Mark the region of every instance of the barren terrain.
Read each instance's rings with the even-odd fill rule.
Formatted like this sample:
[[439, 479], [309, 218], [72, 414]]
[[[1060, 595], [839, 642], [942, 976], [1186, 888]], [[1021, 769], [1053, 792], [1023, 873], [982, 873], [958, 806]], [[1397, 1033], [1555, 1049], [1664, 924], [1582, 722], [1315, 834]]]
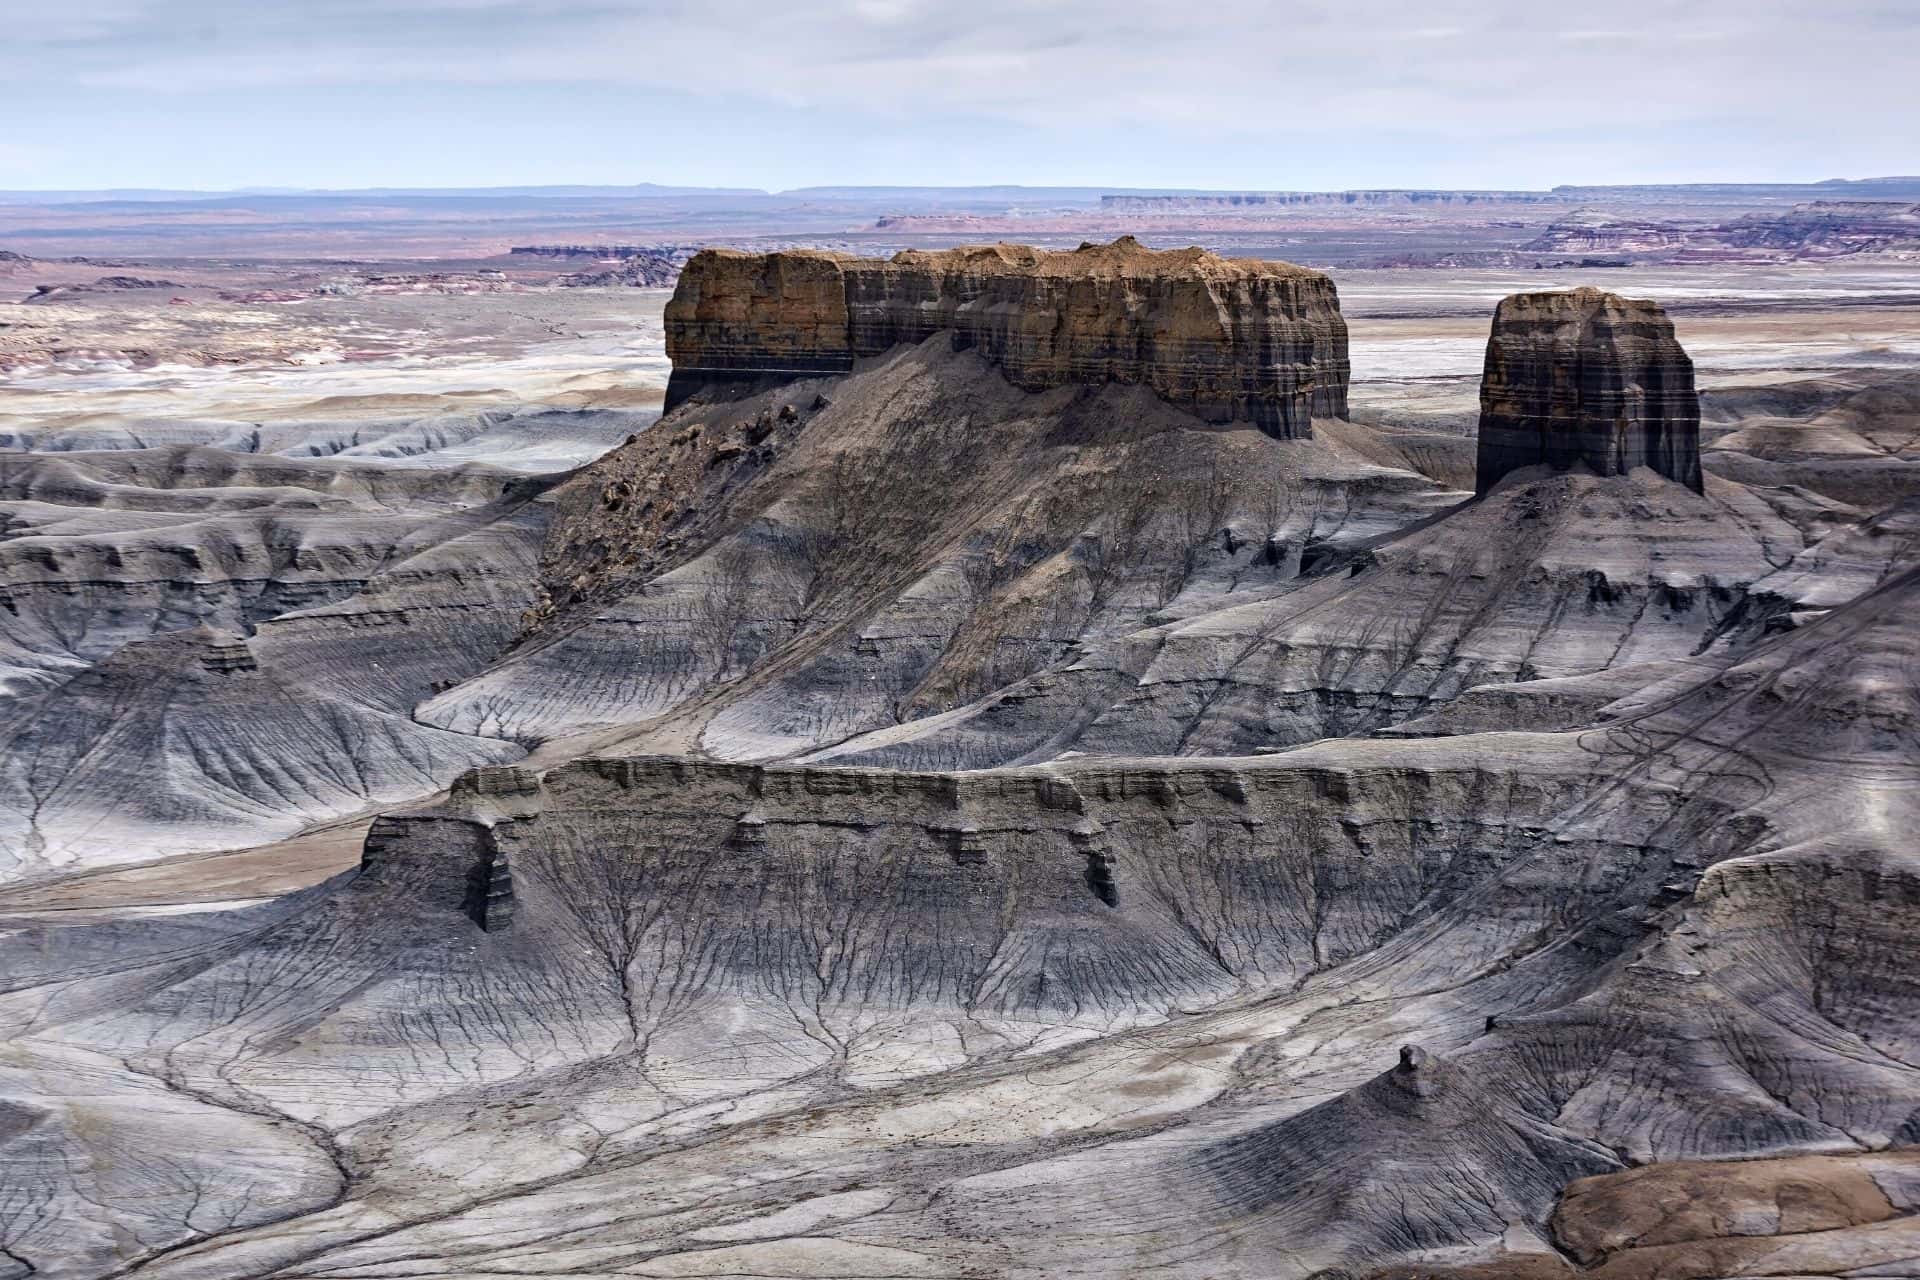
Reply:
[[[1288, 437], [1119, 376], [1009, 375], [1007, 350], [939, 328], [844, 362], [700, 389], [666, 416], [668, 289], [561, 286], [578, 262], [519, 259], [462, 231], [440, 260], [253, 256], [16, 263], [0, 279], [0, 1234], [0, 1279], [460, 1276], [1900, 1276], [1920, 1253], [1920, 770], [1920, 269], [1897, 259], [1332, 270], [1353, 368], [1348, 411]], [[1655, 356], [1697, 381], [1699, 484], [1631, 467], [1522, 468], [1474, 491], [1483, 369], [1498, 301], [1582, 284], [1665, 305]], [[150, 252], [156, 211], [96, 210], [58, 246], [44, 210], [0, 218], [65, 251]], [[850, 243], [752, 207], [730, 237]], [[744, 321], [706, 333], [722, 360], [765, 335]], [[1006, 222], [1007, 210], [899, 208], [892, 214]], [[701, 238], [682, 213], [660, 244]]]

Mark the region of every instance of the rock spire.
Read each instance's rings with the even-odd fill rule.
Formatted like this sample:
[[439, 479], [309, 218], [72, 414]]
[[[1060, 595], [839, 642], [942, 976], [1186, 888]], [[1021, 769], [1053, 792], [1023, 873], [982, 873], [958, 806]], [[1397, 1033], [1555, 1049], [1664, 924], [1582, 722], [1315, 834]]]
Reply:
[[1565, 471], [1580, 462], [1601, 475], [1621, 474], [1643, 465], [1700, 493], [1703, 484], [1699, 452], [1699, 407], [1691, 361], [1675, 337], [1673, 325], [1659, 305], [1587, 287], [1568, 291], [1515, 294], [1503, 300], [1496, 311], [1486, 355], [1481, 391], [1476, 488], [1482, 495], [1515, 469], [1545, 464]]

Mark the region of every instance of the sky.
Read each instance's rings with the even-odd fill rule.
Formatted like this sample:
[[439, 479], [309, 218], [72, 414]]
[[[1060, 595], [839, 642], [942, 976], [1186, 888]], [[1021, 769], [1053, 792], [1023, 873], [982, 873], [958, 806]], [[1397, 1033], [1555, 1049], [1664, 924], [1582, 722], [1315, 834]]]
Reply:
[[454, 186], [648, 182], [782, 189], [816, 184], [989, 184], [1279, 189], [1409, 186], [1539, 188], [1567, 182], [1792, 181], [1920, 172], [1920, 0], [1535, 0], [1331, 0], [1327, 3], [950, 0], [0, 0], [0, 189]]

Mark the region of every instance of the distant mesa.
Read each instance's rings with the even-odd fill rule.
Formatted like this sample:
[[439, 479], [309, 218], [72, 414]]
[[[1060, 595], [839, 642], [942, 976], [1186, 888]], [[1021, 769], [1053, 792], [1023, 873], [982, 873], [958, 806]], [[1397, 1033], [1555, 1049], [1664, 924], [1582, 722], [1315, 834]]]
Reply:
[[1697, 492], [1704, 491], [1698, 443], [1700, 412], [1692, 365], [1663, 309], [1652, 301], [1629, 299], [1591, 287], [1568, 291], [1515, 294], [1503, 300], [1495, 313], [1482, 378], [1476, 478], [1477, 493], [1485, 494], [1504, 476], [1521, 468], [1546, 465], [1565, 471], [1581, 463], [1600, 475], [1617, 475], [1643, 465]]
[[680, 268], [679, 263], [668, 254], [623, 257], [617, 260], [617, 264], [604, 269], [570, 272], [557, 277], [553, 283], [562, 288], [589, 287], [622, 287], [667, 288], [676, 283]]
[[565, 259], [610, 260], [646, 257], [672, 252], [659, 247], [625, 244], [548, 244], [544, 245], [520, 245], [509, 247], [509, 256]]
[[584, 269], [558, 276], [553, 283], [561, 287], [612, 287], [619, 286], [657, 288], [671, 287], [675, 283], [681, 266], [694, 252], [692, 248], [672, 245], [592, 244], [536, 244], [512, 246], [508, 252], [511, 257], [534, 258], [591, 264]]
[[1320, 273], [1281, 262], [1223, 258], [1197, 248], [1154, 252], [1130, 237], [1056, 253], [1007, 243], [934, 252], [905, 251], [885, 261], [802, 249], [761, 254], [706, 249], [687, 263], [665, 314], [667, 349], [674, 365], [666, 400], [668, 413], [698, 393], [740, 394], [797, 378], [848, 373], [856, 360], [949, 332], [956, 348], [975, 350], [1025, 391], [1116, 382], [1144, 384], [1170, 403], [1208, 422], [1246, 421], [1277, 438], [1309, 438], [1313, 416], [1346, 417], [1349, 376], [1347, 333], [1332, 280]]
[[1880, 255], [1903, 261], [1920, 252], [1920, 202], [1837, 200], [1797, 204], [1790, 209], [1755, 211], [1715, 225], [1614, 215], [1597, 209], [1581, 209], [1552, 223], [1544, 232], [1519, 246], [1522, 251], [1553, 253], [1610, 253], [1643, 261], [1710, 260], [1741, 261], [1820, 260], [1857, 255]]
[[1100, 204], [1104, 212], [1158, 214], [1222, 210], [1314, 208], [1400, 208], [1430, 206], [1545, 204], [1561, 203], [1565, 198], [1554, 192], [1506, 190], [1374, 189], [1331, 191], [1180, 193], [1164, 195], [1103, 195]]
[[1899, 254], [1920, 251], [1920, 202], [1839, 200], [1801, 204], [1782, 214], [1747, 215], [1720, 228], [1725, 243], [1740, 248], [1785, 251], [1804, 257], [1841, 256], [1857, 253]]
[[52, 301], [69, 295], [164, 289], [178, 289], [190, 287], [168, 279], [153, 279], [123, 275], [101, 276], [90, 284], [66, 284], [44, 283], [35, 286], [34, 293], [26, 298], [26, 302], [39, 302]]

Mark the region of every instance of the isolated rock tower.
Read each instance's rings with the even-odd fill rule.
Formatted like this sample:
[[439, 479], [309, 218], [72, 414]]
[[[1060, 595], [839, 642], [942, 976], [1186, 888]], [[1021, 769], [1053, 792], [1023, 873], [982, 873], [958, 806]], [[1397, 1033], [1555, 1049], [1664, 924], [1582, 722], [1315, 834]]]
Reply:
[[1515, 469], [1544, 464], [1566, 471], [1578, 462], [1603, 475], [1617, 475], [1643, 465], [1700, 493], [1703, 485], [1699, 451], [1699, 406], [1691, 361], [1675, 337], [1673, 325], [1659, 305], [1588, 287], [1570, 291], [1517, 294], [1503, 299], [1495, 313], [1482, 379], [1476, 482], [1480, 495]]

